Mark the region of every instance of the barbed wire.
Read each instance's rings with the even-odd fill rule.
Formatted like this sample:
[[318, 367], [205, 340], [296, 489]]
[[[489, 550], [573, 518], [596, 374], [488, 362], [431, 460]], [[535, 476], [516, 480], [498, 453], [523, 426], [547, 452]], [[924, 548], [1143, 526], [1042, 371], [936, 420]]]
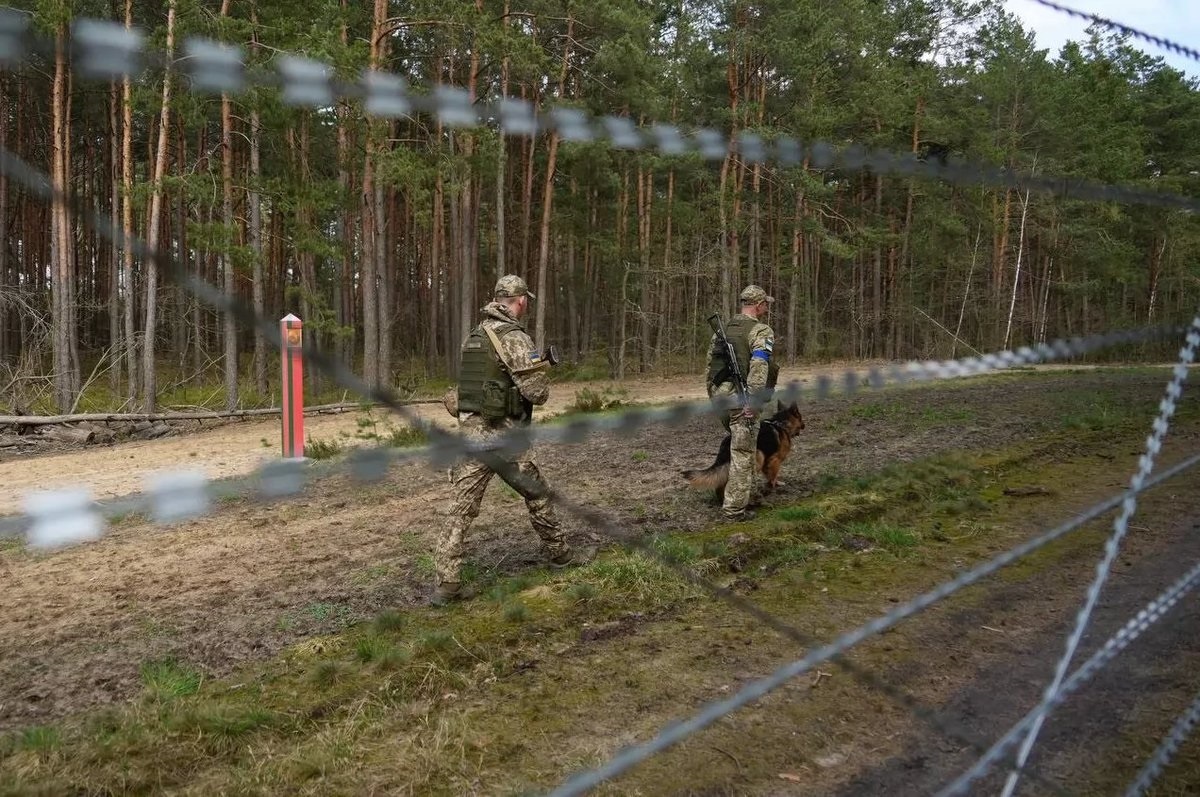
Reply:
[[1153, 44], [1164, 49], [1183, 55], [1193, 60], [1200, 61], [1200, 51], [1175, 42], [1169, 39], [1145, 32], [1119, 22], [1090, 13], [1067, 7], [1051, 0], [1034, 0], [1036, 3], [1076, 18], [1084, 19], [1092, 22]]
[[[431, 448], [435, 464], [446, 466], [462, 455], [484, 463], [514, 487], [522, 487], [536, 497], [547, 497], [609, 538], [630, 545], [689, 582], [800, 645], [811, 645], [819, 641], [746, 599], [699, 574], [636, 535], [623, 534], [615, 522], [594, 507], [582, 505], [519, 470], [501, 451], [523, 451], [523, 437], [516, 435], [517, 446], [472, 445], [465, 437], [444, 430], [422, 419], [388, 389], [370, 385], [338, 361], [304, 345], [301, 353], [340, 385], [390, 408], [435, 440]], [[127, 246], [156, 267], [165, 264], [164, 279], [179, 281], [184, 289], [264, 333], [270, 342], [280, 346], [280, 332], [252, 307], [224, 293], [190, 273], [168, 248], [152, 249], [138, 237], [128, 237], [111, 219], [56, 189], [47, 176], [0, 147], [0, 170], [50, 202], [63, 202], [105, 238], [121, 246]], [[34, 538], [54, 547], [68, 537], [84, 541], [98, 539], [102, 531], [83, 491], [70, 489], [56, 493], [39, 493], [26, 504], [41, 522], [32, 532]], [[208, 482], [193, 471], [154, 478], [157, 518], [171, 521], [194, 517], [210, 505], [205, 496], [196, 494]], [[946, 736], [982, 754], [984, 748], [971, 734], [958, 732], [914, 698], [853, 663], [839, 658], [834, 660], [856, 679], [888, 696]], [[296, 494], [303, 486], [302, 464], [295, 459], [267, 463], [259, 488], [267, 499]], [[1018, 354], [995, 358], [998, 364], [1019, 362]], [[949, 369], [956, 374], [970, 372], [960, 367]], [[1065, 792], [1055, 784], [1046, 784], [1057, 793]], [[918, 368], [917, 375], [932, 373]], [[980, 360], [981, 367], [992, 367]]]
[[1181, 745], [1191, 733], [1200, 719], [1200, 695], [1198, 695], [1189, 708], [1184, 711], [1153, 753], [1125, 792], [1125, 797], [1141, 797], [1145, 792], [1161, 774]]
[[[1132, 492], [1124, 502], [1106, 543], [1104, 555], [1096, 567], [1096, 574], [1087, 591], [1085, 602], [1077, 614], [1074, 626], [1067, 639], [1065, 649], [1056, 665], [1053, 679], [1046, 689], [1047, 696], [1051, 697], [1059, 689], [1089, 622], [1102, 590], [1107, 581], [1121, 544], [1128, 531], [1130, 520], [1137, 508], [1136, 490], [1151, 473], [1167, 432], [1191, 364], [1200, 341], [1200, 315], [1196, 315], [1179, 354], [1179, 359], [1159, 407], [1159, 412], [1152, 424], [1152, 433], [1146, 439], [1145, 450], [1139, 458], [1138, 467], [1130, 481]], [[1016, 770], [1009, 774], [1001, 797], [1011, 797], [1040, 731], [1045, 716], [1043, 713], [1033, 724], [1019, 751]]]
[[[749, 162], [777, 161], [782, 165], [931, 177], [959, 184], [984, 184], [1046, 192], [1073, 198], [1155, 205], [1193, 212], [1200, 202], [1185, 196], [1067, 178], [1037, 178], [978, 163], [921, 161], [914, 155], [818, 141], [805, 143], [784, 135], [768, 141], [748, 130], [732, 138], [706, 127], [689, 133], [670, 125], [637, 126], [626, 116], [593, 116], [574, 108], [554, 107], [542, 112], [526, 101], [509, 98], [475, 104], [463, 89], [439, 85], [428, 95], [411, 93], [403, 76], [366, 70], [358, 83], [338, 80], [329, 64], [286, 54], [278, 56], [276, 72], [248, 68], [240, 50], [207, 40], [189, 39], [184, 44], [186, 73], [197, 91], [237, 94], [251, 85], [282, 88], [286, 104], [325, 108], [338, 99], [363, 99], [368, 114], [393, 118], [428, 112], [452, 128], [496, 123], [504, 135], [530, 136], [553, 129], [566, 141], [603, 141], [618, 149], [646, 149], [665, 155], [696, 155], [716, 161], [735, 151]], [[551, 499], [604, 533], [647, 553], [685, 578], [802, 645], [813, 640], [743, 598], [707, 580], [635, 536], [626, 535], [604, 514], [579, 504], [516, 471], [502, 455], [532, 443], [535, 432], [521, 427], [490, 446], [472, 445], [416, 416], [386, 389], [367, 384], [343, 364], [306, 345], [303, 356], [342, 385], [389, 407], [432, 438], [425, 452], [436, 464], [447, 465], [465, 455], [485, 463], [509, 482]], [[1152, 339], [1168, 331], [1160, 328], [1108, 334], [953, 362], [910, 363], [904, 368], [845, 374], [845, 389], [852, 394], [862, 383], [881, 388], [888, 383], [970, 375], [1092, 351], [1097, 347]], [[279, 330], [241, 302], [190, 274], [169, 253], [153, 252], [136, 238], [128, 240], [108, 218], [63, 196], [43, 176], [24, 184], [50, 201], [66, 201], [75, 213], [119, 245], [132, 248], [152, 265], [171, 265], [170, 276], [188, 291], [262, 333], [267, 341], [279, 346]], [[146, 49], [141, 31], [129, 31], [117, 23], [78, 19], [73, 26], [74, 69], [93, 79], [107, 80], [138, 74], [142, 61], [172, 67], [165, 57]], [[93, 538], [99, 533], [88, 497], [78, 491], [31, 497], [26, 510], [44, 523], [32, 537], [44, 541]], [[210, 482], [201, 474], [180, 472], [153, 477], [149, 499], [160, 522], [192, 517], [205, 509]], [[17, 66], [48, 42], [33, 33], [23, 15], [0, 8], [0, 66]], [[682, 421], [694, 414], [690, 407], [661, 410], [662, 417], [635, 408], [617, 419], [575, 421], [552, 433], [569, 442], [611, 423], [617, 432], [631, 432], [653, 420]], [[287, 460], [268, 464], [257, 474], [258, 489], [268, 498], [295, 494], [303, 484], [303, 464]], [[835, 655], [830, 657], [858, 678], [896, 698], [950, 737], [963, 740], [909, 696]], [[384, 462], [380, 479], [394, 456], [365, 456], [356, 458], [356, 464]], [[1, 153], [6, 173], [19, 162], [8, 153]], [[692, 405], [706, 413], [720, 408], [709, 401]], [[829, 377], [818, 383], [818, 396], [835, 382]], [[799, 400], [799, 382], [782, 392]], [[416, 459], [416, 451], [395, 456]]]
[[1060, 689], [1044, 696], [1040, 703], [1020, 720], [980, 759], [966, 772], [938, 793], [936, 797], [959, 797], [976, 780], [985, 775], [1018, 741], [1032, 725], [1078, 689], [1143, 633], [1166, 615], [1175, 605], [1200, 584], [1200, 564], [1199, 563], [1133, 617], [1062, 684]]
[[[735, 152], [748, 163], [775, 163], [784, 167], [806, 166], [816, 170], [836, 170], [939, 179], [952, 184], [1024, 190], [1083, 200], [1157, 206], [1190, 212], [1200, 211], [1200, 200], [1176, 193], [1147, 190], [1073, 177], [1041, 177], [951, 156], [945, 159], [923, 159], [912, 153], [818, 140], [804, 141], [789, 135], [767, 137], [747, 129], [732, 135], [708, 126], [689, 130], [676, 125], [651, 122], [640, 125], [628, 116], [598, 115], [560, 103], [540, 108], [521, 98], [474, 99], [466, 89], [447, 84], [423, 87], [410, 84], [404, 75], [366, 68], [356, 80], [340, 79], [333, 63], [282, 52], [274, 54], [275, 70], [248, 64], [244, 48], [201, 37], [187, 37], [181, 46], [180, 70], [195, 92], [236, 96], [253, 87], [280, 89], [285, 105], [326, 109], [340, 100], [361, 101], [366, 115], [393, 119], [429, 114], [451, 129], [494, 126], [505, 136], [530, 137], [553, 130], [565, 142], [603, 142], [618, 150], [646, 150], [665, 156], [699, 155], [703, 160], [720, 161]], [[174, 68], [178, 62], [148, 45], [143, 29], [107, 20], [83, 18], [71, 22], [72, 67], [86, 79], [101, 81], [139, 76], [146, 67]], [[0, 7], [0, 67], [20, 67], [34, 53], [51, 57], [57, 47], [53, 38], [36, 33], [25, 13]]]
[[763, 678], [749, 683], [732, 696], [709, 704], [688, 719], [671, 723], [651, 740], [620, 752], [601, 767], [577, 774], [551, 793], [551, 797], [574, 797], [624, 772], [644, 760], [671, 747], [729, 714], [761, 698], [790, 681], [870, 638], [888, 630], [910, 617], [1055, 541], [1112, 510], [1139, 493], [1152, 488], [1200, 464], [1199, 453], [1161, 472], [1138, 486], [1117, 494], [1084, 510], [1072, 519], [979, 565], [843, 635]]

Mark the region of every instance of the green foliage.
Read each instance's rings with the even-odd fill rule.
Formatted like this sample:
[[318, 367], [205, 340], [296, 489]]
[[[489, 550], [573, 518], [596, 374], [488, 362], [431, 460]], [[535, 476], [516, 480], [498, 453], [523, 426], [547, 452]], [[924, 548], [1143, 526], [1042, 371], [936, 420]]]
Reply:
[[395, 646], [390, 640], [383, 636], [375, 634], [369, 634], [358, 639], [355, 645], [355, 655], [360, 662], [367, 663], [378, 661], [392, 655]]
[[398, 425], [389, 417], [380, 418], [375, 407], [367, 407], [359, 414], [355, 438], [366, 441], [370, 441], [381, 447], [404, 448], [421, 446], [428, 443], [428, 435], [424, 430], [406, 425]]
[[19, 736], [18, 745], [20, 749], [38, 752], [43, 752], [53, 750], [60, 746], [62, 740], [60, 730], [53, 726], [36, 726], [22, 731]]
[[628, 390], [620, 387], [607, 386], [598, 391], [591, 388], [583, 388], [575, 392], [575, 402], [568, 407], [565, 414], [598, 413], [618, 409], [623, 407], [628, 397]]
[[512, 623], [522, 623], [527, 621], [530, 616], [529, 608], [522, 602], [518, 600], [514, 600], [505, 605], [503, 611], [503, 616], [506, 621]]
[[[463, 130], [408, 117], [384, 121], [365, 113], [361, 99], [314, 110], [284, 103], [279, 91], [255, 88], [232, 97], [234, 221], [225, 223], [220, 99], [187, 89], [175, 76], [163, 228], [190, 273], [212, 278], [228, 257], [242, 295], [260, 266], [267, 312], [302, 312], [311, 340], [361, 374], [366, 366], [365, 306], [377, 308], [389, 358], [372, 377], [408, 390], [410, 366], [424, 384], [452, 373], [461, 320], [501, 269], [534, 276], [539, 269], [543, 211], [548, 211], [546, 320], [536, 334], [572, 353], [549, 377], [556, 382], [700, 368], [705, 356], [704, 313], [730, 309], [732, 286], [755, 278], [778, 293], [773, 322], [782, 358], [943, 357], [1189, 314], [1200, 271], [1200, 221], [1195, 214], [1115, 202], [1098, 203], [823, 166], [816, 162], [713, 165], [700, 156], [619, 150], [602, 141], [559, 141], [552, 175], [547, 141], [505, 137], [492, 124]], [[1030, 32], [998, 2], [903, 2], [768, 0], [752, 3], [619, 0], [571, 5], [534, 0], [504, 16], [490, 6], [417, 0], [390, 21], [386, 35], [373, 31], [370, 4], [313, 0], [301, 6], [275, 1], [233, 5], [225, 18], [203, 3], [180, 2], [176, 38], [204, 36], [238, 43], [257, 67], [288, 51], [330, 61], [341, 78], [354, 80], [368, 65], [372, 41], [390, 41], [380, 67], [405, 78], [419, 95], [439, 84], [472, 85], [481, 106], [499, 93], [630, 118], [884, 148], [928, 160], [967, 159], [1026, 173], [1087, 178], [1200, 196], [1200, 94], [1194, 81], [1121, 37], [1090, 31], [1055, 54], [1038, 50]], [[223, 407], [220, 316], [165, 285], [159, 293], [162, 404]], [[108, 93], [71, 88], [71, 141], [81, 197], [89, 206], [108, 207], [113, 187], [85, 143], [111, 139]], [[134, 232], [146, 233], [162, 86], [158, 73], [132, 85]], [[49, 153], [52, 65], [43, 64], [5, 91], [23, 116], [21, 151]], [[122, 302], [81, 270], [77, 326], [82, 372], [110, 347], [107, 312]], [[24, 0], [38, 30], [49, 32], [79, 16], [111, 15], [106, 5]], [[114, 388], [92, 379], [76, 409], [113, 410], [126, 404], [129, 384], [126, 374]], [[133, 19], [156, 47], [167, 38], [162, 8], [139, 4]], [[35, 225], [12, 232], [14, 252], [48, 252], [48, 230]], [[624, 401], [589, 389], [577, 395], [575, 412], [601, 412]], [[107, 263], [108, 244], [80, 234], [78, 262]], [[31, 379], [53, 371], [50, 344], [28, 353]], [[55, 408], [22, 376], [16, 389], [33, 412]], [[20, 316], [49, 315], [50, 289], [38, 287]], [[21, 284], [43, 285], [41, 257], [21, 258]], [[278, 390], [241, 386], [243, 406], [267, 406]], [[367, 179], [380, 189], [380, 240], [375, 244]], [[888, 407], [864, 402], [854, 420], [887, 420]], [[1118, 350], [1110, 356], [1169, 356], [1171, 346]], [[932, 426], [963, 420], [944, 408], [920, 419]], [[249, 231], [251, 194], [258, 196], [262, 236]], [[250, 139], [260, 144], [261, 174], [249, 172]], [[370, 262], [384, 265], [377, 283], [365, 279]], [[135, 262], [134, 287], [144, 285], [145, 263]], [[271, 351], [268, 372], [277, 384], [278, 363]]]
[[202, 677], [199, 672], [172, 659], [165, 659], [143, 663], [141, 667], [141, 677], [147, 693], [151, 697], [158, 700], [165, 700], [192, 695], [200, 688]]
[[376, 617], [374, 624], [376, 630], [382, 633], [395, 632], [401, 630], [404, 626], [404, 615], [395, 610], [386, 610]]
[[316, 439], [309, 437], [305, 440], [304, 451], [305, 457], [316, 460], [330, 459], [339, 455], [345, 450], [343, 444], [335, 440], [330, 440]]

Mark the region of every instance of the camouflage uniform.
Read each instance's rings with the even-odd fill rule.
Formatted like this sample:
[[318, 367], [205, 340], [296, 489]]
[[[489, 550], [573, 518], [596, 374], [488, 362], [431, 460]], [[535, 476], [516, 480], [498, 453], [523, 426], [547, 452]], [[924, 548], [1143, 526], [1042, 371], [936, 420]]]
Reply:
[[[488, 484], [495, 471], [481, 462], [468, 459], [455, 464], [448, 473], [454, 491], [448, 521], [438, 542], [435, 557], [438, 583], [452, 589], [459, 584], [464, 552], [464, 537], [472, 522], [477, 516]], [[513, 329], [509, 329], [498, 336], [503, 354], [502, 363], [529, 407], [544, 404], [549, 394], [548, 366], [523, 328]], [[554, 565], [571, 562], [571, 550], [566, 542], [558, 519], [548, 497], [534, 497], [526, 485], [509, 483], [524, 498], [533, 528], [542, 540], [544, 551]], [[458, 423], [464, 437], [477, 444], [491, 440], [524, 421], [513, 418], [490, 420], [472, 412], [457, 412]], [[544, 484], [530, 450], [516, 451], [509, 448], [494, 453], [513, 465], [524, 478]], [[520, 323], [504, 304], [494, 301], [484, 307], [481, 326], [496, 329]], [[509, 275], [501, 279], [496, 286], [496, 297], [533, 295], [519, 277]], [[448, 396], [446, 408], [458, 410]]]
[[[756, 451], [761, 412], [750, 418], [744, 417], [740, 407], [728, 411], [727, 422], [731, 438], [729, 474], [724, 493], [723, 512], [731, 518], [742, 517], [755, 491]], [[757, 320], [752, 326], [749, 335], [750, 360], [745, 375], [748, 390], [751, 397], [767, 388], [770, 362], [774, 345], [774, 333], [769, 325]], [[750, 285], [739, 295], [743, 306], [774, 301], [761, 287]], [[736, 396], [737, 388], [733, 381], [725, 381], [712, 387], [710, 396], [715, 399]], [[712, 338], [712, 346], [716, 351], [716, 334]]]

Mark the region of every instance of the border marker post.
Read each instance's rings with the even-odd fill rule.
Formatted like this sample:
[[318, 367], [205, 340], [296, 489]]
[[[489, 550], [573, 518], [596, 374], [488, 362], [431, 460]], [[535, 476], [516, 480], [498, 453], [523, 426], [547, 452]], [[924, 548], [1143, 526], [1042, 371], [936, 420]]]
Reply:
[[282, 456], [286, 459], [304, 459], [304, 444], [302, 326], [302, 320], [290, 313], [280, 320], [282, 345], [281, 350], [282, 384]]

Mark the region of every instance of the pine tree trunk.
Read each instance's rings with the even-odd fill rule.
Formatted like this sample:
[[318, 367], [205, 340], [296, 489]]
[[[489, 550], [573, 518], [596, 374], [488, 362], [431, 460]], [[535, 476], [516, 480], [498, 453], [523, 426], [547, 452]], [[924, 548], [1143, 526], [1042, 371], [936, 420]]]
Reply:
[[[349, 367], [353, 366], [355, 348], [354, 343], [355, 320], [354, 255], [353, 225], [351, 219], [352, 183], [349, 133], [348, 128], [351, 109], [349, 100], [340, 100], [337, 106], [337, 141], [338, 179], [345, 202], [338, 215], [338, 237], [341, 254], [341, 268], [336, 293], [337, 321], [341, 328], [337, 340], [338, 360]], [[343, 48], [349, 48], [349, 34], [346, 19], [349, 0], [340, 0], [343, 16], [340, 37]]]
[[[550, 233], [553, 199], [553, 185], [556, 167], [559, 139], [557, 128], [550, 133], [546, 170], [543, 184], [542, 199], [542, 217], [541, 221], [536, 293], [540, 299], [536, 304], [535, 344], [539, 351], [545, 348], [545, 318], [546, 306], [550, 298], [547, 292], [550, 245]], [[566, 37], [563, 47], [563, 54], [558, 84], [558, 98], [563, 99], [568, 72], [574, 28], [574, 18], [568, 12]]]
[[[147, 235], [147, 247], [153, 254], [159, 251], [163, 195], [163, 185], [169, 133], [169, 116], [171, 93], [171, 74], [169, 66], [164, 74], [158, 144], [152, 179], [152, 192]], [[146, 413], [155, 413], [157, 396], [155, 333], [157, 325], [157, 264], [151, 260], [145, 264], [145, 286], [146, 306], [143, 354], [143, 406]], [[169, 0], [166, 42], [166, 53], [168, 64], [173, 57], [176, 8], [176, 0]]]
[[[9, 211], [9, 186], [7, 177], [0, 173], [0, 289], [6, 289], [10, 285], [14, 286], [18, 283], [10, 274], [9, 242], [10, 238]], [[0, 363], [17, 358], [11, 343], [10, 326], [11, 322], [7, 303], [0, 301]], [[8, 130], [9, 108], [9, 81], [0, 75], [0, 150], [9, 151]]]
[[[254, 108], [250, 116], [250, 185], [247, 193], [248, 213], [248, 235], [252, 261], [252, 300], [255, 312], [261, 317], [265, 317], [264, 296], [264, 261], [262, 205], [258, 188], [261, 178], [260, 145], [261, 128], [258, 110]], [[261, 400], [266, 400], [269, 393], [267, 370], [266, 340], [260, 330], [254, 331], [254, 360], [253, 367], [256, 391]]]
[[[379, 292], [378, 285], [381, 241], [378, 233], [382, 226], [379, 216], [383, 210], [376, 202], [374, 166], [375, 154], [379, 147], [378, 123], [372, 122], [368, 124], [362, 187], [363, 267], [361, 294], [363, 314], [364, 352], [364, 379], [371, 388], [380, 386], [380, 346]], [[387, 0], [375, 0], [370, 53], [370, 68], [378, 70], [383, 67], [382, 41], [388, 6]]]
[[639, 354], [638, 363], [639, 372], [644, 372], [653, 366], [652, 315], [655, 309], [655, 300], [651, 270], [652, 243], [651, 238], [652, 229], [651, 225], [653, 180], [653, 175], [642, 168], [638, 169], [638, 241], [640, 276], [639, 281], [638, 350]]
[[797, 190], [795, 198], [793, 217], [793, 230], [791, 246], [791, 277], [789, 291], [788, 320], [788, 363], [794, 365], [801, 348], [797, 339], [799, 300], [803, 284], [801, 277], [801, 257], [803, 240], [801, 224], [801, 217], [804, 195], [803, 190]]
[[388, 245], [390, 228], [387, 197], [391, 192], [390, 188], [386, 194], [381, 182], [376, 180], [375, 186], [376, 198], [376, 241], [377, 272], [379, 276], [378, 303], [378, 356], [379, 384], [391, 388], [392, 333], [393, 319], [392, 315], [393, 269], [393, 248]]
[[[120, 394], [122, 374], [121, 336], [120, 263], [121, 252], [118, 242], [114, 240], [109, 251], [108, 288], [109, 344], [113, 361], [110, 373], [110, 391], [114, 397]], [[122, 135], [120, 125], [121, 91], [117, 82], [113, 81], [110, 88], [109, 144], [110, 148], [110, 201], [109, 216], [114, 225], [120, 217], [120, 164]], [[0, 224], [4, 224], [7, 214], [3, 204], [7, 198], [6, 186], [0, 183]], [[7, 241], [6, 229], [0, 227], [0, 241]], [[7, 110], [0, 110], [0, 119], [7, 119]], [[5, 267], [0, 266], [0, 276], [6, 273]], [[0, 264], [5, 256], [5, 252], [0, 252]], [[0, 249], [6, 250], [6, 246], [0, 245]]]
[[[180, 367], [183, 367], [187, 357], [188, 318], [187, 307], [197, 303], [181, 286], [176, 286], [172, 292], [176, 305], [173, 328], [174, 343], [173, 348], [179, 357]], [[186, 271], [190, 264], [191, 254], [188, 247], [187, 230], [187, 216], [189, 205], [186, 191], [179, 190], [175, 195], [176, 203], [175, 210], [178, 241], [177, 246], [182, 268]], [[187, 146], [185, 126], [181, 121], [177, 126], [176, 144], [177, 148], [177, 171], [181, 173], [186, 169], [187, 157]], [[197, 368], [192, 373], [199, 373]]]
[[53, 379], [55, 404], [61, 412], [70, 412], [74, 404], [71, 347], [71, 286], [73, 274], [70, 244], [70, 221], [66, 198], [69, 190], [70, 158], [67, 128], [69, 124], [67, 104], [67, 64], [66, 23], [62, 22], [56, 31], [56, 46], [52, 98], [52, 186], [55, 193], [51, 209], [52, 261], [52, 322]]
[[593, 339], [595, 324], [595, 298], [599, 296], [599, 269], [593, 261], [592, 237], [596, 229], [598, 212], [597, 208], [596, 189], [592, 188], [588, 195], [588, 223], [584, 246], [584, 261], [583, 265], [584, 283], [592, 300], [584, 303], [583, 312], [583, 326], [580, 347], [580, 358], [584, 361], [593, 349]]
[[[502, 134], [497, 147], [497, 174], [495, 190], [496, 256], [495, 281], [507, 273], [506, 254], [505, 201], [507, 140]], [[501, 61], [501, 96], [507, 97], [509, 89], [509, 60], [507, 54]], [[510, 8], [510, 0], [504, 0], [502, 25], [507, 30]]]
[[[122, 82], [122, 124], [121, 147], [122, 189], [122, 231], [125, 243], [121, 271], [123, 294], [124, 345], [125, 367], [128, 384], [126, 395], [131, 403], [139, 394], [139, 374], [137, 344], [135, 324], [137, 295], [134, 278], [134, 253], [128, 243], [134, 235], [133, 212], [132, 108], [132, 89], [130, 77], [126, 76]], [[125, 0], [125, 25], [127, 29], [132, 27], [132, 0]]]
[[1167, 233], [1163, 232], [1161, 240], [1152, 250], [1148, 296], [1147, 323], [1152, 324], [1154, 320], [1159, 290], [1159, 285], [1165, 251], [1168, 243]]
[[[444, 305], [439, 292], [442, 284], [443, 256], [445, 250], [443, 245], [444, 212], [443, 179], [440, 171], [436, 174], [433, 196], [433, 213], [431, 243], [431, 272], [433, 276], [431, 287], [434, 293], [435, 300], [433, 304], [430, 322], [430, 336], [435, 340], [443, 324], [449, 329], [449, 311], [439, 320], [439, 311]], [[459, 347], [449, 335], [445, 335], [448, 373], [453, 377], [457, 375], [458, 359], [455, 355]]]
[[1027, 190], [1022, 203], [1022, 209], [1019, 233], [1018, 247], [1010, 305], [1008, 312], [1005, 333], [1002, 346], [1007, 349], [1009, 345], [1011, 335], [1013, 318], [1016, 302], [1021, 273], [1021, 269], [1024, 247], [1027, 213], [1029, 202], [1029, 194]]
[[[233, 137], [231, 105], [229, 94], [222, 94], [221, 100], [222, 158], [222, 220], [225, 238], [222, 250], [223, 291], [230, 301], [235, 300], [236, 288], [232, 253], [234, 224], [233, 213]], [[236, 320], [232, 312], [224, 312], [223, 319], [225, 401], [226, 409], [233, 410], [238, 404], [238, 352]], [[228, 18], [230, 0], [222, 0], [220, 18]]]

